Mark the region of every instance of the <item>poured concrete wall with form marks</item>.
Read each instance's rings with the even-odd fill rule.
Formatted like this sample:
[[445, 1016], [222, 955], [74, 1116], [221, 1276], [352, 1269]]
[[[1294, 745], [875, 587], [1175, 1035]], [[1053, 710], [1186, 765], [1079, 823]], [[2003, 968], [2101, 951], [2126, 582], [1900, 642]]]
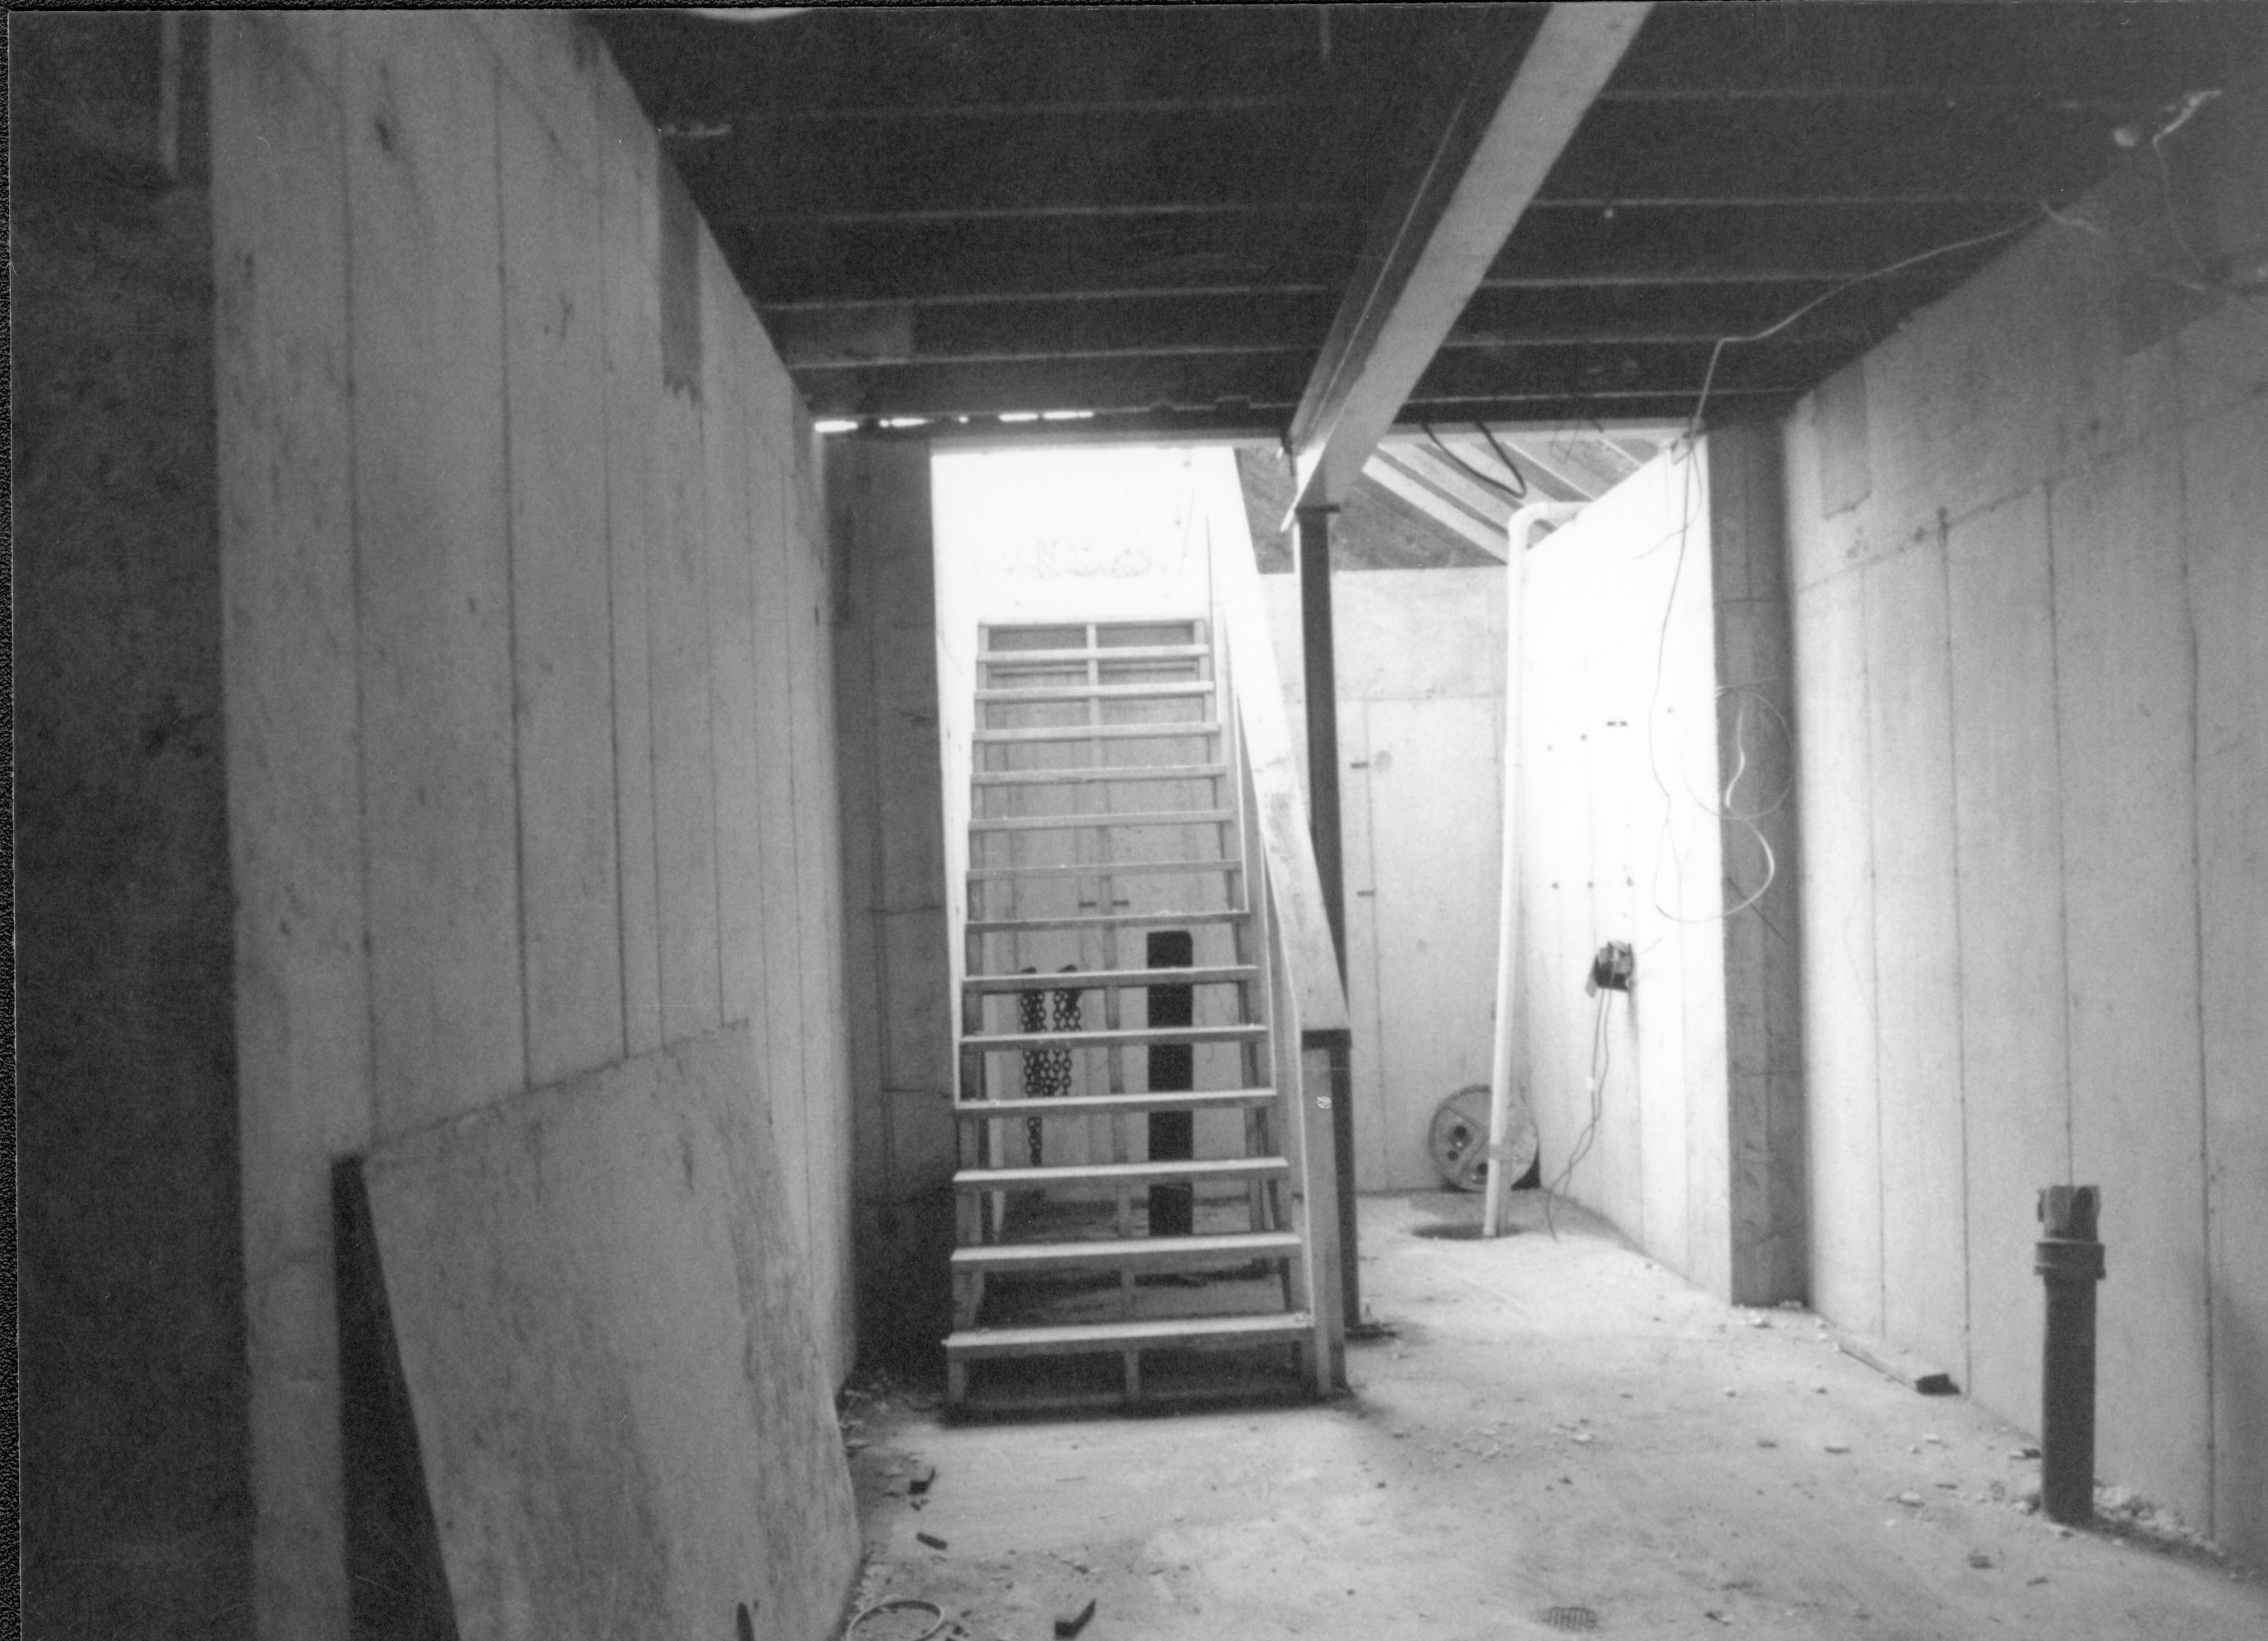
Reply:
[[[1793, 894], [1786, 604], [1777, 431], [1737, 428], [1711, 437], [1698, 462], [1665, 460], [1529, 551], [1524, 609], [1521, 829], [1524, 916], [1518, 1075], [1537, 1115], [1547, 1179], [1557, 1180], [1588, 1131], [1582, 1158], [1561, 1185], [1679, 1271], [1748, 1302], [1788, 1298], [1802, 1289], [1802, 1144]], [[1501, 847], [1505, 589], [1501, 570], [1345, 573], [1334, 577], [1359, 1181], [1362, 1189], [1417, 1188], [1438, 1181], [1425, 1141], [1439, 1101], [1491, 1072]], [[1588, 1093], [1597, 1003], [1582, 990], [1594, 952], [1610, 938], [1638, 946], [1643, 989], [1609, 1003], [1602, 1041], [1606, 1073], [1594, 1124]], [[1264, 582], [1281, 654], [1299, 652], [1299, 590], [1288, 576]], [[1283, 681], [1292, 717], [1304, 719], [1304, 682], [1295, 670]]]
[[949, 1256], [954, 1241], [951, 1177], [955, 1166], [952, 959], [940, 739], [937, 593], [931, 515], [931, 453], [926, 440], [844, 436], [828, 439], [825, 501], [842, 572], [836, 613], [835, 661], [838, 696], [850, 1070], [858, 1168], [855, 1207], [862, 1349], [881, 1359], [932, 1369], [950, 1321]]
[[[1428, 1152], [1428, 1130], [1439, 1103], [1467, 1085], [1487, 1082], [1491, 1071], [1500, 856], [1505, 594], [1501, 569], [1337, 572], [1333, 584], [1334, 646], [1339, 698], [1339, 724], [1357, 1182], [1361, 1190], [1421, 1189], [1440, 1182]], [[1297, 578], [1263, 578], [1294, 747], [1305, 770], [1305, 695]]]
[[[801, 1276], [821, 1378], [838, 1383], [849, 1364], [848, 1116], [828, 558], [814, 498], [816, 450], [784, 372], [700, 223], [686, 217], [651, 127], [592, 33], [562, 14], [225, 13], [210, 25], [220, 489], [231, 839], [238, 896], [237, 976], [258, 1618], [264, 1635], [338, 1636], [347, 1622], [328, 1176], [332, 1159], [469, 1117], [502, 1121], [538, 1091], [735, 1027], [751, 1045], [745, 1072], [714, 1068], [705, 1096], [741, 1100], [777, 1137], [780, 1207], [762, 1257]], [[690, 313], [698, 332], [663, 371], [664, 316]]]
[[[1522, 602], [1521, 724], [1521, 973], [1516, 1061], [1541, 1133], [1543, 1178], [1606, 1217], [1660, 1262], [1724, 1297], [1755, 1305], [1800, 1295], [1802, 1159], [1793, 935], [1794, 835], [1786, 801], [1791, 761], [1777, 432], [1736, 426], [1708, 436], [1692, 453], [1668, 452], [1528, 549]], [[1628, 993], [1585, 990], [1594, 953], [1611, 940], [1631, 946], [1635, 969]]]
[[1785, 430], [1803, 771], [1805, 1013], [1815, 1302], [1831, 1318], [1934, 1359], [1983, 1402], [2025, 1426], [2036, 1423], [2042, 1299], [2030, 1263], [2037, 1188], [2069, 1181], [2102, 1186], [2109, 1277], [2101, 1289], [2098, 1468], [2257, 1558], [2268, 1551], [2268, 315], [2258, 298], [2219, 291], [2223, 274], [2268, 263], [2268, 104], [2257, 83], [2228, 94], [1800, 405]]

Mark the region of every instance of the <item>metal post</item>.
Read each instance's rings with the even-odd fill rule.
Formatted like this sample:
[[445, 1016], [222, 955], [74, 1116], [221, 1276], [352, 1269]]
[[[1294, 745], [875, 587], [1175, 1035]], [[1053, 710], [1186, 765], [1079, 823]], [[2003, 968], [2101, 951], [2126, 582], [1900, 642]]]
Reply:
[[[1336, 507], [1317, 504], [1298, 510], [1298, 554], [1301, 591], [1303, 668], [1306, 703], [1310, 828], [1327, 917], [1343, 986], [1347, 974], [1336, 680], [1330, 578], [1330, 518]], [[1345, 1328], [1352, 1335], [1364, 1325], [1359, 1292], [1353, 1125], [1350, 1080], [1335, 1063], [1331, 1107]]]
[[2038, 1213], [2044, 1233], [2036, 1246], [2035, 1269], [2046, 1283], [2046, 1317], [2043, 1358], [2041, 1497], [2043, 1512], [2057, 1523], [2083, 1524], [2093, 1517], [2095, 1367], [2095, 1285], [2105, 1275], [2103, 1247], [2096, 1237], [2100, 1193], [2095, 1186], [2045, 1188], [2039, 1193]]
[[1502, 1234], [1506, 1195], [1512, 1183], [1503, 1163], [1514, 1080], [1514, 1034], [1519, 965], [1520, 857], [1518, 844], [1524, 564], [1532, 527], [1539, 522], [1565, 523], [1581, 511], [1583, 504], [1534, 502], [1515, 511], [1508, 522], [1506, 594], [1506, 681], [1502, 766], [1499, 935], [1483, 1237], [1493, 1239]]
[[1342, 835], [1329, 541], [1332, 505], [1299, 509], [1299, 546], [1311, 834], [1329, 925], [1343, 982], [1346, 968]]

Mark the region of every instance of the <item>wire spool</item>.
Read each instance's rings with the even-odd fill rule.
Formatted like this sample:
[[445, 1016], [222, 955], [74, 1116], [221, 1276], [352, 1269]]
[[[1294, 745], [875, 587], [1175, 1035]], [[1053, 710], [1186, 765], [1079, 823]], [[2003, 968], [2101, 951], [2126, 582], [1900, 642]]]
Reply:
[[[1486, 1178], [1491, 1090], [1486, 1083], [1465, 1085], [1442, 1100], [1431, 1121], [1428, 1139], [1429, 1154], [1446, 1188], [1464, 1191], [1483, 1190]], [[1535, 1163], [1539, 1142], [1531, 1114], [1523, 1098], [1514, 1090], [1509, 1097], [1505, 1141], [1508, 1181], [1515, 1183], [1526, 1178]]]

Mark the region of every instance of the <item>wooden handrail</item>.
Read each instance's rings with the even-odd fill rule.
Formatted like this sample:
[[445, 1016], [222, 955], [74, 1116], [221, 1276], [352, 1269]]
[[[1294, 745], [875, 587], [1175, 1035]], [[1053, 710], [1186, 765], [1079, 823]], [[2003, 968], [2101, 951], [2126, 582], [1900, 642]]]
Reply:
[[1346, 1097], [1351, 1038], [1349, 1013], [1328, 923], [1260, 584], [1233, 462], [1220, 453], [1199, 482], [1200, 510], [1212, 524], [1213, 629], [1220, 657], [1225, 722], [1232, 732], [1225, 749], [1240, 795], [1255, 939], [1269, 998], [1270, 1060], [1284, 1125], [1282, 1143], [1299, 1163], [1292, 1205], [1303, 1230], [1297, 1299], [1310, 1313], [1313, 1331], [1307, 1354], [1316, 1392], [1326, 1395], [1344, 1386], [1346, 1229], [1341, 1201], [1334, 1104]]
[[1232, 460], [1210, 464], [1200, 485], [1200, 498], [1211, 531], [1215, 619], [1234, 675], [1233, 698], [1252, 787], [1277, 939], [1281, 943], [1303, 1043], [1320, 1047], [1350, 1034], [1350, 1017], [1312, 843], [1256, 559]]

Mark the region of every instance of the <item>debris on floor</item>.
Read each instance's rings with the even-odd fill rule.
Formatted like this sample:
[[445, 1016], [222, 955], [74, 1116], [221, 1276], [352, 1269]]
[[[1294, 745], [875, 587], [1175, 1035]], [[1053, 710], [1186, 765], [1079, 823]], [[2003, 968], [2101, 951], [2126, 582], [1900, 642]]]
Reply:
[[[850, 1454], [873, 1564], [858, 1605], [918, 1597], [947, 1616], [927, 1641], [1037, 1641], [1086, 1612], [1075, 1640], [1441, 1641], [1580, 1628], [1636, 1637], [1741, 1633], [1818, 1641], [1870, 1641], [1928, 1615], [1929, 1633], [2038, 1641], [2102, 1633], [2102, 1614], [2136, 1602], [2181, 1641], [2251, 1641], [2268, 1633], [2268, 1594], [2176, 1535], [2180, 1524], [2126, 1489], [2102, 1489], [2094, 1527], [2059, 1533], [2015, 1503], [2037, 1480], [2024, 1436], [1965, 1400], [1928, 1402], [1814, 1342], [1809, 1326], [1757, 1330], [1699, 1291], [1658, 1292], [1662, 1278], [1602, 1230], [1489, 1242], [1418, 1239], [1395, 1233], [1440, 1211], [1432, 1197], [1363, 1199], [1366, 1292], [1407, 1349], [1349, 1351], [1350, 1393], [1328, 1403], [1071, 1420], [949, 1421], [896, 1394], [854, 1404], [865, 1447]], [[877, 1616], [843, 1641], [922, 1641], [931, 1608], [907, 1607]], [[1610, 1428], [1579, 1410], [1611, 1405]]]

